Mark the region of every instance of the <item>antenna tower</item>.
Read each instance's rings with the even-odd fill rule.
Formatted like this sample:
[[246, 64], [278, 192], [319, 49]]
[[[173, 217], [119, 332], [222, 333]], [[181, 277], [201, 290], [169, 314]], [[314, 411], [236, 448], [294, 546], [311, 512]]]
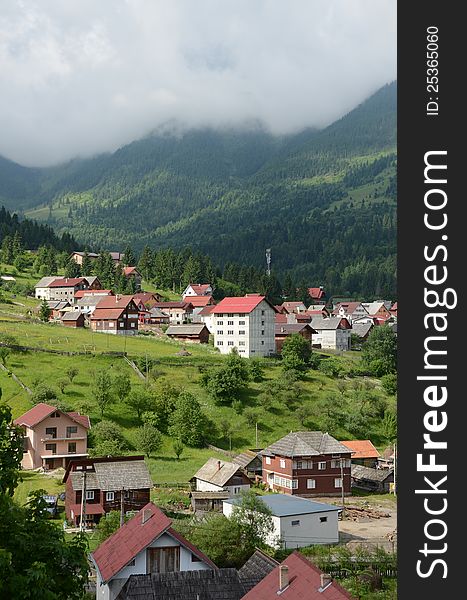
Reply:
[[271, 274], [271, 249], [269, 248], [267, 249], [266, 250], [266, 258], [267, 268], [266, 272], [269, 277]]

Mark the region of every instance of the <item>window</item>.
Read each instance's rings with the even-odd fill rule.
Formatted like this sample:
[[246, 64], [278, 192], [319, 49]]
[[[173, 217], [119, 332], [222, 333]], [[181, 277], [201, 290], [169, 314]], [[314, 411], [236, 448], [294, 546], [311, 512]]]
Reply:
[[245, 325], [246, 322], [244, 320], [240, 320], [242, 321], [239, 321], [239, 325]]
[[265, 325], [265, 321], [263, 319], [261, 322], [261, 326], [264, 326]]
[[234, 344], [234, 342], [232, 341], [228, 341], [228, 345], [227, 343], [228, 346], [233, 346]]
[[106, 501], [114, 501], [115, 497], [115, 493], [113, 491], [109, 491], [107, 492], [106, 493]]
[[348, 468], [352, 467], [351, 466], [351, 459], [346, 459], [342, 462], [344, 462], [343, 467]]
[[285, 468], [286, 467], [286, 463], [285, 459], [280, 459], [280, 466], [281, 468]]
[[223, 335], [223, 330], [218, 330], [217, 333], [217, 335]]
[[262, 340], [261, 343], [261, 345], [264, 345], [264, 340]]
[[234, 335], [234, 330], [228, 330], [227, 333], [229, 335]]
[[261, 330], [261, 335], [264, 335], [265, 334], [265, 330]]
[[77, 426], [68, 426], [66, 429], [66, 436], [67, 438], [72, 436], [72, 434], [76, 434], [77, 432]]
[[307, 489], [315, 489], [316, 487], [316, 480], [314, 479], [307, 479]]
[[292, 526], [299, 526], [300, 524], [300, 520], [292, 520], [291, 523]]
[[265, 463], [269, 465], [271, 464], [271, 457], [267, 456], [265, 458]]
[[239, 341], [239, 346], [245, 346], [245, 342], [243, 341]]
[[194, 554], [191, 554], [191, 562], [201, 562], [201, 559]]
[[325, 470], [326, 468], [326, 462], [324, 461], [322, 462], [318, 462], [318, 470]]
[[223, 325], [223, 321], [219, 321], [218, 319], [217, 324], [217, 325], [221, 325], [222, 326]]
[[55, 427], [50, 427], [46, 428], [45, 432], [47, 436], [51, 436], [52, 438], [56, 438], [57, 436], [57, 428]]
[[59, 418], [60, 416], [60, 412], [57, 411], [55, 412], [50, 416], [53, 418]]
[[120, 328], [123, 328], [124, 327], [124, 323], [122, 322], [119, 323]]
[[293, 481], [292, 479], [292, 489], [298, 489], [298, 480], [294, 479]]
[[135, 559], [133, 559], [125, 566], [134, 566], [135, 564]]
[[324, 523], [328, 521], [328, 517], [327, 516], [325, 517], [320, 517], [320, 522], [323, 523]]
[[298, 469], [302, 469], [302, 463], [303, 465], [302, 461], [297, 461], [296, 464], [295, 468]]
[[223, 341], [218, 341], [217, 344], [218, 346], [222, 346], [223, 345]]
[[331, 468], [339, 468], [340, 466], [340, 460], [335, 460], [331, 461]]
[[238, 495], [240, 492], [241, 488], [239, 487], [234, 487], [234, 492], [233, 490], [234, 495]]
[[237, 316], [241, 317], [245, 317], [245, 313], [239, 313], [239, 315]]
[[245, 335], [245, 330], [239, 330], [239, 335]]
[[234, 325], [234, 321], [233, 320], [229, 320], [227, 323], [227, 325]]
[[50, 451], [53, 453], [51, 454], [56, 454], [56, 444], [46, 444], [46, 451]]
[[76, 452], [76, 442], [71, 442], [73, 443], [68, 443], [68, 453], [71, 454], [75, 454]]
[[263, 316], [265, 315], [265, 311], [263, 309], [261, 312], [262, 317]]
[[94, 490], [86, 490], [86, 500], [94, 500]]
[[131, 324], [132, 329], [133, 328], [135, 327], [135, 323], [133, 321]]
[[234, 317], [234, 314], [232, 313], [228, 313], [227, 316], [230, 317]]
[[335, 478], [334, 481], [334, 487], [337, 488], [341, 488], [342, 486], [342, 479], [340, 478]]

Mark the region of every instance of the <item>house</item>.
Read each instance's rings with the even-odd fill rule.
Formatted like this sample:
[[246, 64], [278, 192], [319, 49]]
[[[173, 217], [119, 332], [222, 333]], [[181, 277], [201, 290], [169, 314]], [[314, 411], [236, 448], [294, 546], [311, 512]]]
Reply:
[[[87, 289], [85, 290], [78, 290], [75, 294], [75, 300], [78, 300], [88, 296], [94, 296], [98, 297], [107, 296], [114, 296], [113, 290], [97, 289]], [[87, 277], [85, 279], [93, 279]]]
[[397, 300], [391, 307], [389, 311], [391, 315], [397, 319]]
[[267, 485], [270, 490], [304, 497], [321, 496], [341, 496], [343, 485], [345, 495], [349, 495], [351, 488], [350, 483], [351, 451], [329, 434], [318, 431], [303, 431], [301, 432], [291, 432], [262, 451], [263, 461], [263, 483]]
[[372, 322], [362, 323], [358, 322], [352, 324], [351, 335], [357, 335], [361, 343], [367, 340], [370, 333], [374, 327], [374, 325]]
[[[273, 547], [286, 549], [295, 548], [317, 544], [333, 544], [339, 542], [338, 521], [338, 514], [342, 507], [322, 503], [286, 494], [271, 494], [257, 497], [270, 510], [273, 523], [273, 529], [266, 540], [267, 544]], [[239, 505], [241, 500], [237, 497], [223, 501], [223, 514], [229, 518], [232, 514], [234, 507]]]
[[312, 316], [315, 315], [320, 315], [324, 317], [328, 317], [330, 316], [330, 312], [326, 306], [322, 304], [317, 304], [315, 305], [313, 304], [308, 307], [307, 312], [309, 314]]
[[166, 331], [166, 335], [171, 338], [179, 341], [208, 344], [210, 332], [204, 324], [188, 324], [186, 325], [170, 325]]
[[208, 329], [210, 333], [213, 333], [213, 327], [214, 329], [213, 321], [214, 317], [211, 311], [214, 309], [214, 305], [208, 305], [203, 308], [196, 313], [193, 313], [192, 320], [193, 322], [205, 324]]
[[261, 477], [262, 475], [262, 458], [260, 450], [248, 450], [239, 454], [232, 459], [232, 461], [242, 467], [250, 478]]
[[100, 332], [123, 335], [132, 335], [138, 333], [138, 309], [131, 295], [115, 296], [107, 296], [102, 298], [93, 311], [90, 321], [92, 330], [96, 332]]
[[383, 452], [382, 456], [380, 456], [378, 460], [377, 467], [383, 469], [393, 468], [395, 459], [395, 447], [391, 445], [387, 447]]
[[[52, 301], [48, 300], [47, 304], [50, 310], [49, 320], [61, 319], [61, 318], [65, 312], [71, 310], [71, 304], [67, 301]], [[37, 309], [40, 310], [40, 307]]]
[[105, 296], [92, 294], [94, 295], [86, 295], [79, 299], [74, 301], [74, 310], [79, 312], [85, 315], [92, 315], [98, 305]]
[[290, 313], [297, 313], [304, 312], [306, 311], [306, 307], [304, 303], [302, 302], [296, 302], [290, 301], [292, 302], [283, 302], [281, 306], [282, 310], [281, 312]]
[[311, 321], [311, 325], [317, 332], [313, 338], [313, 346], [325, 349], [331, 349], [345, 351], [350, 349], [351, 345], [351, 326], [349, 322], [346, 318], [337, 317], [323, 318], [319, 316], [314, 316]]
[[151, 502], [147, 502], [142, 509], [99, 546], [91, 555], [97, 573], [96, 588], [96, 600], [115, 600], [131, 575], [165, 574], [187, 571], [217, 570], [216, 565], [204, 554], [171, 527], [173, 521]]
[[275, 329], [276, 352], [280, 353], [285, 340], [290, 336], [294, 334], [298, 334], [308, 341], [311, 349], [312, 343], [312, 336], [318, 332], [307, 323], [300, 324], [300, 323], [292, 324], [288, 323], [278, 324], [276, 322]]
[[352, 466], [351, 472], [352, 486], [354, 488], [377, 493], [389, 493], [391, 490], [391, 483], [394, 483], [394, 468], [384, 469], [371, 468], [357, 464]]
[[149, 502], [151, 489], [153, 484], [143, 456], [124, 456], [120, 457], [104, 457], [75, 460], [70, 461], [62, 481], [66, 485], [65, 510], [67, 521], [75, 526], [80, 525], [83, 488], [85, 489], [85, 501], [83, 509], [85, 522], [89, 525], [97, 524], [102, 515], [114, 510], [134, 511], [140, 509]]
[[[84, 258], [86, 254], [85, 252], [73, 252], [71, 255], [71, 259], [75, 261], [80, 267], [83, 263]], [[88, 252], [87, 254], [88, 258], [92, 261], [98, 258], [99, 256], [100, 255], [92, 252]]]
[[41, 467], [48, 470], [67, 466], [69, 462], [77, 457], [88, 457], [87, 446], [87, 433], [91, 426], [89, 417], [75, 412], [65, 412], [58, 408], [44, 403], [39, 403], [13, 421], [24, 430], [24, 444], [22, 464], [22, 469], [35, 469]]
[[133, 267], [128, 266], [123, 268], [123, 275], [126, 279], [130, 279], [133, 281], [135, 290], [141, 290], [142, 278], [141, 274], [134, 265]]
[[370, 440], [351, 440], [347, 441], [341, 441], [341, 444], [343, 444], [353, 452], [351, 460], [352, 465], [358, 464], [366, 467], [375, 468], [381, 455]]
[[220, 301], [212, 310], [214, 329], [214, 344], [222, 354], [229, 354], [233, 348], [237, 349], [240, 355], [245, 357], [264, 356], [269, 356], [275, 353], [276, 349], [275, 342], [275, 308], [264, 296], [253, 294], [248, 294], [243, 297], [227, 297]]
[[217, 492], [211, 491], [198, 491], [194, 490], [189, 493], [192, 512], [198, 515], [206, 513], [215, 512], [222, 513], [223, 507], [223, 501], [228, 499], [230, 496], [230, 491], [221, 491]]
[[332, 313], [333, 316], [339, 316], [345, 318], [352, 324], [354, 320], [368, 315], [369, 314], [366, 309], [361, 302], [342, 302], [337, 304]]
[[170, 323], [170, 319], [169, 315], [164, 312], [160, 309], [153, 306], [151, 309], [144, 311], [139, 311], [139, 323], [144, 326], [145, 325], [156, 325], [168, 324]]
[[113, 261], [117, 264], [121, 263], [124, 259], [124, 253], [113, 251], [109, 252], [109, 253]]
[[[145, 598], [167, 598], [179, 600], [193, 600], [197, 598], [205, 600], [239, 600], [276, 567], [279, 563], [271, 557], [257, 549], [244, 565], [238, 570], [231, 568], [212, 569], [163, 573], [155, 573], [144, 575], [131, 575], [118, 596], [116, 600], [141, 600]], [[192, 595], [195, 590], [196, 596]]]
[[310, 323], [312, 319], [312, 315], [311, 315], [307, 312], [300, 312], [298, 313], [290, 313], [286, 314], [286, 322], [291, 324], [302, 323]]
[[238, 495], [243, 491], [250, 489], [252, 483], [251, 479], [247, 476], [243, 468], [236, 463], [223, 461], [215, 458], [210, 458], [197, 472], [191, 480], [195, 487], [195, 491], [212, 492], [222, 492], [227, 491], [231, 497]]
[[352, 600], [352, 596], [341, 586], [317, 567], [296, 551], [295, 551], [275, 568], [243, 597], [243, 600], [272, 600], [277, 597], [286, 600]]
[[44, 278], [42, 279], [36, 284], [35, 289], [36, 298], [45, 298], [46, 300], [67, 301], [73, 303], [75, 297], [75, 293], [80, 290], [84, 290], [89, 288], [89, 284], [86, 278], [82, 277], [74, 278], [66, 278], [56, 277], [46, 285], [44, 285]]
[[186, 297], [199, 296], [204, 296], [202, 295], [211, 296], [213, 293], [213, 288], [211, 284], [206, 283], [202, 284], [198, 283], [194, 284], [190, 283], [185, 289], [182, 294], [182, 298], [185, 299]]
[[67, 311], [62, 315], [61, 320], [62, 325], [67, 327], [78, 328], [83, 328], [85, 325], [85, 318], [83, 313], [79, 311]]
[[386, 318], [391, 316], [389, 310], [392, 304], [386, 301], [380, 300], [369, 303], [362, 303], [363, 307], [365, 308], [369, 315], [376, 317], [381, 317]]
[[326, 295], [323, 286], [318, 287], [312, 287], [308, 288], [308, 294], [312, 300], [314, 305], [315, 304], [325, 304], [326, 302]]
[[170, 301], [168, 302], [159, 302], [154, 304], [153, 308], [157, 308], [161, 310], [165, 313], [169, 315], [169, 319], [170, 323], [176, 325], [180, 325], [190, 321], [193, 313], [193, 307], [190, 302], [180, 301]]
[[42, 299], [51, 300], [50, 295], [49, 285], [58, 277], [55, 276], [51, 276], [47, 277], [43, 277], [34, 285], [35, 291], [35, 297], [38, 299]]
[[155, 304], [161, 300], [161, 294], [154, 292], [139, 292], [135, 294], [134, 293], [133, 298], [138, 307], [138, 310], [141, 312], [150, 310]]

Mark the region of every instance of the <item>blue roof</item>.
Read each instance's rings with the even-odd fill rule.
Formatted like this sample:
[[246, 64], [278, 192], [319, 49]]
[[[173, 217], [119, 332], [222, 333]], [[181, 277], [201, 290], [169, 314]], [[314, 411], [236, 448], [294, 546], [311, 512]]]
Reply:
[[[284, 494], [268, 494], [270, 495], [258, 496], [271, 511], [273, 516], [279, 517], [315, 513], [341, 510], [342, 507], [314, 501], [300, 497]], [[241, 503], [241, 497], [231, 499], [223, 501], [235, 505]]]

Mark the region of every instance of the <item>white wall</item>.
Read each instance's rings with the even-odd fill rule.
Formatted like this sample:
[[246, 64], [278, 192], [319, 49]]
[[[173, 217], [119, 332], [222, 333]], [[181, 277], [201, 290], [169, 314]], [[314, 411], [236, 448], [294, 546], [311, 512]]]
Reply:
[[221, 492], [225, 489], [221, 486], [218, 486], [214, 484], [198, 479], [196, 479], [196, 490], [199, 491], [204, 491]]

